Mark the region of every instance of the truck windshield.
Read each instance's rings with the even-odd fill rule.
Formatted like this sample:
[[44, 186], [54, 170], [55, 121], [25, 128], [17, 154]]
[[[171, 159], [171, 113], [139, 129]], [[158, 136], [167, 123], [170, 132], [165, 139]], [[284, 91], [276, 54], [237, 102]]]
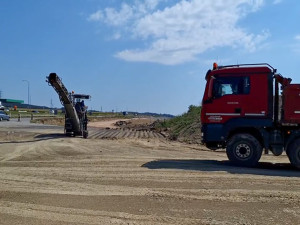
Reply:
[[249, 77], [242, 76], [244, 77], [218, 77], [214, 80], [213, 91], [213, 97], [217, 98], [226, 95], [234, 95], [249, 94], [250, 90], [250, 86]]

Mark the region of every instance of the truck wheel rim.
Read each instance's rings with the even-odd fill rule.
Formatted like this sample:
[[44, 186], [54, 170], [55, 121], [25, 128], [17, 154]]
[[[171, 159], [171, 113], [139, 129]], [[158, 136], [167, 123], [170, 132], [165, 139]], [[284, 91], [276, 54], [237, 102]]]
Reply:
[[244, 159], [249, 157], [251, 153], [251, 149], [249, 145], [245, 144], [239, 144], [238, 146], [237, 144], [236, 150], [235, 152], [238, 157]]

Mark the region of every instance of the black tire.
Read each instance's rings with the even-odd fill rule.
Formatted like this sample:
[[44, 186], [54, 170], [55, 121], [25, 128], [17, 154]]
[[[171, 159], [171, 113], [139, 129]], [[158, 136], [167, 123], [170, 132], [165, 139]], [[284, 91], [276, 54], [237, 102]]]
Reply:
[[72, 137], [73, 133], [71, 130], [65, 130], [65, 135], [68, 137]]
[[88, 131], [83, 131], [83, 138], [86, 138], [84, 139], [88, 138]]
[[232, 137], [231, 138], [228, 142], [227, 145], [226, 152], [229, 160], [235, 164], [241, 166], [249, 166], [251, 167], [256, 165], [261, 157], [262, 153], [262, 147], [259, 141], [253, 136], [245, 133], [246, 134], [237, 134]]
[[298, 138], [291, 143], [288, 148], [287, 153], [289, 160], [293, 166], [299, 169], [300, 169], [300, 138]]

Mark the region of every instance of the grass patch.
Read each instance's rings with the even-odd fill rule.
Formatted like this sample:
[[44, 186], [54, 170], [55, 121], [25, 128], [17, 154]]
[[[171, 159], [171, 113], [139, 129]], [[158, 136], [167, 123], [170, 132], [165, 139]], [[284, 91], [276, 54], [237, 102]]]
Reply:
[[200, 120], [201, 107], [199, 106], [190, 105], [188, 111], [185, 113], [181, 115], [168, 120], [163, 121], [157, 124], [156, 128], [161, 130], [168, 131], [169, 137], [172, 140], [176, 140], [189, 143], [200, 143], [201, 141], [201, 118]]

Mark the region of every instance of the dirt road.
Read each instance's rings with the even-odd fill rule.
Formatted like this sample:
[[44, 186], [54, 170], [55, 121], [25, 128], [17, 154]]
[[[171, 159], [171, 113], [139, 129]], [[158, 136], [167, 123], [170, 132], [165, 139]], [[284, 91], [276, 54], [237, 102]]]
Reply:
[[66, 224], [83, 224], [87, 225], [98, 224], [300, 224], [300, 172], [291, 168], [285, 156], [275, 157], [271, 155], [264, 155], [258, 168], [248, 168], [234, 167], [228, 163], [225, 152], [211, 152], [200, 146], [186, 145], [175, 142], [169, 142], [160, 137], [148, 136], [124, 136], [120, 138], [103, 139], [96, 127], [90, 131], [92, 139], [67, 138], [62, 135], [63, 128], [54, 126], [34, 125], [12, 121], [11, 123], [0, 122], [0, 224], [45, 224], [49, 225]]

